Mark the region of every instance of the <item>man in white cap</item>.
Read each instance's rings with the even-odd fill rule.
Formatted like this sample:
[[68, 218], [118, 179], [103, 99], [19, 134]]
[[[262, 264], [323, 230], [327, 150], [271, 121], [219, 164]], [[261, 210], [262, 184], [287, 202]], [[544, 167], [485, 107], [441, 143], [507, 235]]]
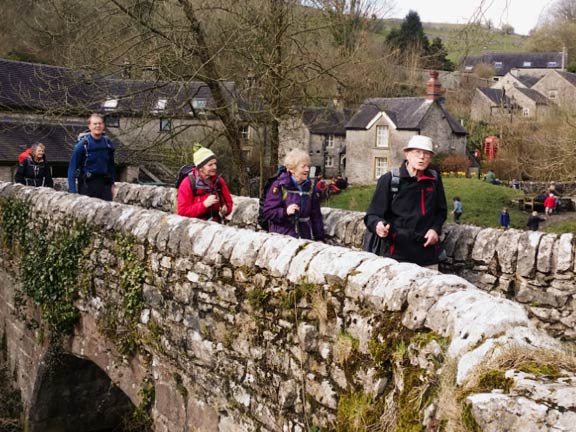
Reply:
[[400, 167], [381, 176], [364, 219], [367, 229], [381, 239], [384, 245], [377, 253], [404, 262], [410, 262], [428, 267], [437, 268], [440, 253], [439, 242], [442, 227], [447, 217], [447, 205], [442, 181], [437, 172], [428, 168], [434, 152], [431, 138], [420, 135], [412, 137], [404, 149], [405, 160]]

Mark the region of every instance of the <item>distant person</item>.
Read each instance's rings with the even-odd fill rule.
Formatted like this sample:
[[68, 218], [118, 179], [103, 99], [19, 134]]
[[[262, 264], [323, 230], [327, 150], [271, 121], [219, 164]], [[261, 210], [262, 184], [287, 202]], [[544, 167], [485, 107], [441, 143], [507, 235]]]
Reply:
[[104, 133], [105, 125], [103, 116], [94, 112], [88, 119], [88, 125], [89, 133], [80, 135], [71, 155], [68, 172], [68, 180], [69, 192], [76, 193], [102, 199], [108, 201], [112, 201], [115, 191], [115, 176], [114, 149], [113, 145]]
[[459, 197], [458, 196], [453, 198], [453, 211], [452, 211], [454, 219], [454, 223], [459, 224], [460, 224], [460, 219], [463, 212], [463, 206]]
[[508, 209], [509, 208], [504, 207], [501, 211], [499, 217], [499, 226], [507, 230], [508, 229], [510, 228], [510, 215]]
[[227, 185], [222, 176], [218, 173], [216, 156], [211, 150], [197, 143], [194, 146], [193, 161], [195, 165], [190, 174], [180, 183], [177, 193], [177, 211], [178, 215], [221, 223], [225, 221], [226, 216], [232, 212], [233, 206], [232, 196]]
[[25, 150], [19, 154], [18, 159], [18, 163], [19, 165], [23, 163], [23, 162], [31, 153], [32, 148], [32, 144], [28, 143]]
[[310, 157], [308, 153], [300, 149], [293, 149], [285, 156], [284, 163], [286, 170], [272, 184], [267, 192], [263, 208], [263, 215], [269, 222], [269, 231], [298, 238], [309, 239], [324, 241], [325, 237], [323, 219], [320, 208], [320, 200], [317, 192], [309, 177], [310, 165]]
[[423, 266], [437, 268], [441, 255], [439, 244], [442, 227], [447, 217], [447, 203], [441, 178], [437, 172], [428, 168], [434, 153], [432, 139], [426, 136], [418, 135], [412, 137], [403, 150], [405, 159], [399, 168], [386, 173], [380, 177], [368, 209], [364, 218], [364, 222], [369, 232], [385, 240], [386, 246], [383, 255], [399, 261], [410, 262]]
[[511, 182], [511, 186], [513, 189], [520, 190], [520, 184], [518, 180], [514, 178]]
[[551, 216], [555, 210], [557, 202], [557, 199], [553, 192], [550, 192], [549, 194], [544, 201], [545, 214], [548, 216]]
[[343, 190], [347, 188], [348, 187], [348, 183], [347, 179], [342, 177], [343, 176], [339, 174], [336, 178], [335, 185], [341, 190]]
[[545, 221], [547, 219], [540, 218], [537, 211], [533, 211], [528, 219], [527, 223], [527, 227], [531, 230], [534, 231], [538, 231], [539, 229], [539, 225], [540, 223]]
[[495, 174], [492, 170], [488, 170], [484, 178], [485, 181], [491, 184], [498, 185], [502, 184], [500, 183], [502, 182], [498, 179], [497, 179]]
[[53, 181], [50, 168], [45, 159], [45, 146], [41, 143], [31, 145], [30, 153], [19, 165], [15, 175], [15, 182], [28, 186], [41, 187], [53, 187]]

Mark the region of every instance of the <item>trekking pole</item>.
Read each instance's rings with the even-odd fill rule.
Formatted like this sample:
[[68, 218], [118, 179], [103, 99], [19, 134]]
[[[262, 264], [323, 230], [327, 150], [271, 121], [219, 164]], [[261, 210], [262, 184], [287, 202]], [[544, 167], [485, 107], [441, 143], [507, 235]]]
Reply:
[[298, 238], [300, 238], [299, 221], [299, 210], [296, 210], [294, 214], [293, 213], [294, 222], [294, 226], [297, 237]]

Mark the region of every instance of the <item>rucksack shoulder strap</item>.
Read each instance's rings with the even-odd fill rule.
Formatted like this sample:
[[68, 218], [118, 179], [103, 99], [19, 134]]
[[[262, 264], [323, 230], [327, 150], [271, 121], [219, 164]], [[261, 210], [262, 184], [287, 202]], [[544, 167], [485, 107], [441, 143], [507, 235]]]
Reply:
[[398, 193], [400, 184], [400, 171], [399, 167], [393, 167], [391, 171], [391, 176], [390, 189], [393, 195], [393, 197]]
[[192, 172], [190, 172], [187, 177], [188, 177], [189, 180], [192, 193], [192, 196], [196, 195], [197, 189], [196, 184], [196, 180]]

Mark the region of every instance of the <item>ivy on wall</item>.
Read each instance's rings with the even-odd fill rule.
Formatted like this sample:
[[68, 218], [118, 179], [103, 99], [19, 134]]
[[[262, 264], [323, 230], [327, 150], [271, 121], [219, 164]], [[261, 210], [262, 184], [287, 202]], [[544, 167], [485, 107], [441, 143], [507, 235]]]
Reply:
[[77, 280], [85, 250], [90, 243], [91, 231], [86, 224], [73, 221], [65, 228], [55, 228], [44, 218], [34, 222], [30, 218], [30, 204], [24, 201], [11, 198], [0, 201], [0, 207], [2, 224], [1, 233], [3, 244], [12, 254], [12, 258], [19, 262], [23, 293], [32, 299], [40, 309], [43, 320], [56, 335], [66, 334], [71, 332], [79, 317], [79, 312], [73, 303], [77, 298]]

